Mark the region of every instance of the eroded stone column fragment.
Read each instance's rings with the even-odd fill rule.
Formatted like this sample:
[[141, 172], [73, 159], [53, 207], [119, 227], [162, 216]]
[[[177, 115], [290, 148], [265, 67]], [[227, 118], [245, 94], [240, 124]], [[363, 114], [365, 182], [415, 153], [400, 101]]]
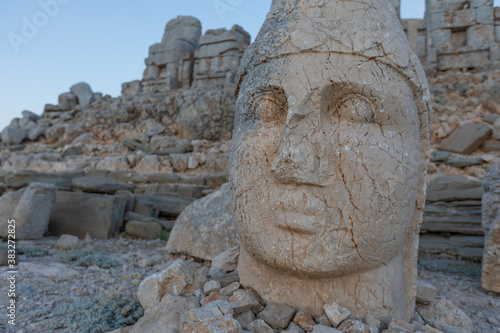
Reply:
[[425, 197], [424, 186], [428, 152], [428, 121], [429, 103], [428, 84], [417, 56], [412, 52], [389, 0], [274, 0], [269, 14], [256, 40], [245, 52], [236, 82], [236, 116], [231, 153], [230, 170], [234, 215], [242, 244], [238, 271], [243, 285], [254, 289], [270, 301], [311, 308], [315, 314], [320, 314], [325, 303], [332, 301], [350, 309], [355, 318], [364, 318], [370, 312], [383, 321], [396, 318], [408, 321], [414, 310], [418, 237]]

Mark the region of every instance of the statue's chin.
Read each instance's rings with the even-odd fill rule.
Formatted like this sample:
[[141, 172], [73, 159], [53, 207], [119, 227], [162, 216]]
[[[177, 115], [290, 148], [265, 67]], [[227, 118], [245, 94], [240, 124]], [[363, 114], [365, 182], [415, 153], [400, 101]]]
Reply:
[[[261, 251], [262, 248], [242, 244], [251, 255], [253, 260], [270, 267], [274, 269], [281, 274], [285, 274], [295, 276], [301, 278], [309, 278], [320, 279], [341, 277], [350, 275], [356, 273], [361, 273], [366, 272], [391, 262], [393, 258], [387, 258], [382, 264], [379, 259], [370, 261], [361, 259], [356, 251], [350, 255], [332, 253], [328, 256], [331, 258], [336, 258], [335, 262], [340, 264], [332, 264], [332, 261], [329, 263], [324, 260], [318, 260], [318, 256], [295, 256], [291, 262], [292, 254], [281, 251], [272, 252], [268, 251]], [[250, 248], [254, 249], [249, 251]]]

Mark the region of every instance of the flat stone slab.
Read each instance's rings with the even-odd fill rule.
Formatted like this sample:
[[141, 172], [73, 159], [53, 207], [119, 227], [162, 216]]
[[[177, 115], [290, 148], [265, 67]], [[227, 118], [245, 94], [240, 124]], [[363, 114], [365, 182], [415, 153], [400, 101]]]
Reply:
[[441, 150], [463, 154], [471, 154], [483, 144], [491, 135], [492, 131], [490, 127], [484, 124], [468, 123], [456, 129], [447, 139], [443, 140], [439, 148]]
[[45, 173], [27, 170], [22, 171], [17, 173], [12, 173], [4, 175], [3, 179], [6, 186], [12, 188], [17, 189], [25, 187], [34, 182], [44, 183], [48, 183], [53, 184], [57, 186], [59, 190], [72, 190], [72, 178], [75, 177], [84, 176], [83, 172], [78, 172], [74, 174], [68, 175]]
[[481, 200], [484, 191], [480, 180], [472, 180], [462, 176], [444, 176], [436, 178], [436, 179], [428, 185], [426, 198], [427, 202], [447, 201]]
[[114, 237], [120, 230], [123, 225], [123, 221], [126, 204], [126, 199], [120, 196], [104, 195], [81, 192], [76, 192], [58, 191], [56, 195], [56, 200], [54, 204], [50, 218], [49, 231], [52, 235], [56, 235], [69, 234], [84, 238], [87, 232], [92, 238], [107, 239]]
[[84, 191], [84, 192], [101, 193], [113, 194], [118, 191], [123, 191], [121, 190], [133, 192], [135, 188], [135, 185], [127, 184], [118, 182], [113, 179], [105, 177], [95, 176], [88, 176], [84, 177], [80, 177], [72, 179], [72, 184], [74, 189]]

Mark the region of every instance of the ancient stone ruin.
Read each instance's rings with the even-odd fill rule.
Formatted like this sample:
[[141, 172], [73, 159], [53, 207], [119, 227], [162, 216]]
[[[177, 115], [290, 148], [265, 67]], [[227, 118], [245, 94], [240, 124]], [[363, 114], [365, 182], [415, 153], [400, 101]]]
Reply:
[[[500, 61], [500, 7], [493, 7], [493, 0], [426, 0], [426, 10], [424, 19], [403, 19], [402, 23], [413, 51], [417, 53], [422, 63], [430, 68], [441, 70], [473, 68], [490, 64], [496, 61]], [[399, 5], [400, 1], [394, 0], [395, 6]]]

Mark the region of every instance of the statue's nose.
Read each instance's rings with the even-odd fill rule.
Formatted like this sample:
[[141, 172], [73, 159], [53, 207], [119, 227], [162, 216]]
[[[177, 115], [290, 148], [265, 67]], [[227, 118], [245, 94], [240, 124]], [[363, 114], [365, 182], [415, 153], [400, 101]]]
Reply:
[[321, 175], [321, 153], [320, 149], [321, 145], [320, 128], [318, 111], [310, 111], [306, 112], [303, 111], [292, 114], [289, 120], [278, 150], [278, 155], [272, 163], [271, 170], [276, 177], [283, 183], [294, 183], [324, 186], [325, 180]]

